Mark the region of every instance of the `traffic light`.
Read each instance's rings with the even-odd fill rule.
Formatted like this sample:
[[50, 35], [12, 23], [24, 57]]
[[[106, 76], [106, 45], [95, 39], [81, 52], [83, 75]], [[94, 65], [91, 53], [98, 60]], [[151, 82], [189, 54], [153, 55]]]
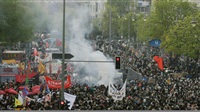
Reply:
[[63, 105], [66, 103], [63, 101], [61, 101], [60, 104]]
[[60, 109], [63, 110], [69, 110], [70, 105], [70, 101], [64, 100], [62, 101], [60, 101]]
[[115, 67], [116, 69], [120, 69], [120, 61], [121, 63], [120, 57], [116, 57], [115, 60]]
[[60, 109], [63, 110], [65, 109], [65, 102], [64, 101], [60, 101]]

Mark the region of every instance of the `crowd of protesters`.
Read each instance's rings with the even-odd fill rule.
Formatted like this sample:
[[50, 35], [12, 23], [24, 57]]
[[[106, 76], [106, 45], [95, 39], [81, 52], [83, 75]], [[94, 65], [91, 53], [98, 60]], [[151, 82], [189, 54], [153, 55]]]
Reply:
[[[107, 48], [110, 45], [103, 43], [100, 49], [103, 49], [104, 54], [111, 56], [109, 57], [121, 56], [123, 68], [130, 68], [142, 74], [144, 81], [135, 80], [131, 80], [127, 82], [126, 89], [126, 96], [120, 101], [114, 101], [111, 96], [108, 95], [108, 87], [104, 85], [98, 85], [89, 86], [86, 84], [74, 84], [69, 88], [64, 91], [70, 94], [76, 95], [76, 99], [72, 108], [72, 110], [200, 110], [200, 72], [199, 59], [197, 62], [193, 59], [185, 59], [185, 57], [178, 56], [174, 55], [162, 54], [164, 59], [165, 71], [161, 72], [153, 61], [151, 55], [158, 48], [151, 48], [147, 47], [143, 49], [134, 49], [134, 47], [129, 46], [125, 44], [121, 40], [121, 42], [111, 42], [112, 49]], [[33, 95], [27, 95], [31, 98], [35, 100], [29, 102], [24, 106], [19, 109], [24, 110], [59, 110], [60, 97], [59, 90], [51, 90], [52, 97], [51, 98], [51, 102], [40, 101], [37, 99], [42, 99], [46, 93], [42, 93]], [[14, 97], [18, 98], [17, 95], [6, 93], [5, 95], [1, 95], [0, 100], [0, 110], [10, 110], [15, 109], [14, 104]], [[11, 87], [17, 90], [19, 86], [13, 81], [7, 81], [0, 84], [0, 89], [3, 90]], [[116, 85], [117, 86], [123, 86], [121, 85]], [[41, 44], [42, 47], [42, 41]]]

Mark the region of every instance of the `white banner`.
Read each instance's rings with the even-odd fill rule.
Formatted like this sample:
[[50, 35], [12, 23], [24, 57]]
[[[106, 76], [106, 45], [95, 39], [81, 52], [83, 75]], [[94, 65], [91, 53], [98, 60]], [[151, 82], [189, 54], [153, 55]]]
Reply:
[[118, 100], [122, 100], [124, 96], [125, 98], [126, 94], [126, 80], [125, 83], [124, 82], [123, 86], [120, 91], [115, 88], [113, 84], [109, 84], [109, 89], [108, 94], [112, 96], [112, 97], [115, 101]]
[[72, 107], [75, 101], [76, 97], [75, 95], [67, 94], [69, 93], [64, 93], [64, 96], [65, 100], [66, 100], [70, 102], [69, 105], [70, 105], [69, 109], [71, 110]]

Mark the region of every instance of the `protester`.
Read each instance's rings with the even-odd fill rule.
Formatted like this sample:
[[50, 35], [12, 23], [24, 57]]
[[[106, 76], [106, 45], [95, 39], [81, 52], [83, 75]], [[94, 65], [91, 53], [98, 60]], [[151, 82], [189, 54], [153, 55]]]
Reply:
[[[129, 80], [126, 85], [126, 96], [121, 100], [115, 101], [108, 93], [108, 87], [104, 85], [94, 85], [90, 86], [86, 84], [81, 84], [77, 83], [73, 84], [70, 88], [66, 89], [65, 88], [65, 92], [76, 96], [76, 99], [72, 107], [72, 110], [200, 110], [200, 74], [200, 69], [199, 62], [196, 64], [195, 60], [191, 59], [190, 58], [187, 65], [185, 57], [179, 57], [175, 55], [164, 54], [160, 55], [164, 58], [164, 71], [159, 70], [156, 63], [152, 61], [152, 56], [156, 53], [152, 53], [158, 48], [151, 48], [150, 51], [148, 47], [141, 49], [134, 49], [127, 45], [123, 44], [123, 42], [113, 42], [111, 43], [112, 49], [108, 51], [108, 46], [106, 43], [102, 43], [106, 45], [101, 45], [104, 54], [109, 54], [110, 57], [121, 56], [123, 68], [130, 68], [142, 74], [144, 81], [136, 80]], [[29, 99], [24, 106], [18, 107], [22, 110], [60, 110], [60, 91], [51, 88], [49, 92], [45, 92], [43, 87], [40, 93], [36, 94], [26, 95]], [[4, 94], [6, 95], [0, 95], [0, 110], [11, 110], [16, 109], [15, 104], [14, 98], [17, 98], [18, 95], [14, 95], [9, 93]], [[8, 82], [1, 83], [0, 90], [4, 90], [12, 87], [19, 92], [19, 86], [14, 81]], [[46, 94], [51, 94], [51, 98], [45, 101]], [[119, 89], [123, 86], [116, 83], [116, 85]], [[39, 85], [45, 85], [45, 81], [41, 84]]]

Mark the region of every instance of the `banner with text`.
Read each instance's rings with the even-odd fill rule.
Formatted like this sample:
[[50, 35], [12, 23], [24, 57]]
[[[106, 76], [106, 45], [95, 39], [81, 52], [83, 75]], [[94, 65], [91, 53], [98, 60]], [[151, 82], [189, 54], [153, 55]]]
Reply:
[[[61, 87], [61, 80], [54, 80], [47, 76], [45, 76], [45, 78], [46, 82], [50, 89], [61, 89], [62, 85]], [[66, 76], [68, 77], [65, 79], [67, 79], [64, 83], [64, 88], [68, 88], [71, 87], [71, 81], [70, 76]]]
[[122, 90], [117, 90], [114, 86], [113, 84], [109, 84], [109, 89], [108, 94], [112, 96], [112, 97], [115, 101], [118, 100], [122, 100], [124, 96], [125, 98], [126, 94], [126, 80], [125, 83], [124, 83], [122, 88], [120, 89]]

